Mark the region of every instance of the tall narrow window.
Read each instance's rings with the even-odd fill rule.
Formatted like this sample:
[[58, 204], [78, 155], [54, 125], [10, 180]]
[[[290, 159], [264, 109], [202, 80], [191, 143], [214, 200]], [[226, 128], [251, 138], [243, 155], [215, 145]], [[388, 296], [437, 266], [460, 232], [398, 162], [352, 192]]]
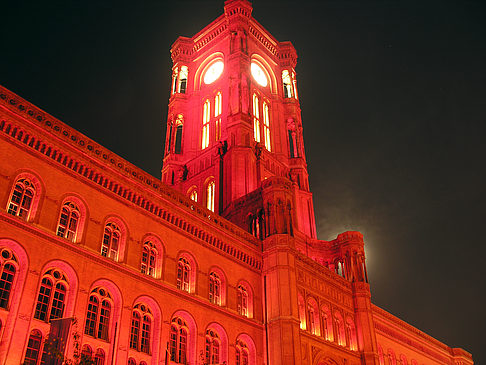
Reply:
[[188, 332], [188, 328], [184, 320], [177, 317], [172, 320], [169, 340], [170, 360], [176, 363], [181, 364], [186, 364], [187, 360], [187, 354]]
[[292, 79], [293, 87], [295, 98], [296, 99], [298, 99], [298, 96], [296, 82], [296, 77], [295, 72], [292, 72]]
[[260, 142], [260, 117], [259, 100], [258, 96], [255, 94], [253, 94], [253, 112], [254, 132], [254, 139], [256, 142]]
[[26, 220], [28, 219], [32, 206], [33, 201], [35, 193], [34, 187], [31, 181], [27, 179], [19, 179], [15, 184], [9, 201], [8, 208], [8, 213], [17, 216], [24, 218]]
[[241, 285], [239, 285], [237, 289], [237, 310], [239, 314], [243, 316], [248, 317], [248, 293], [245, 287]]
[[178, 262], [177, 277], [177, 288], [184, 291], [189, 292], [190, 292], [190, 283], [191, 267], [189, 262], [183, 257], [181, 257]]
[[190, 195], [190, 199], [196, 202], [198, 201], [198, 197], [197, 190], [195, 187], [191, 192]]
[[57, 230], [57, 235], [68, 239], [73, 242], [75, 241], [78, 227], [78, 223], [80, 218], [80, 212], [78, 207], [74, 203], [70, 202], [66, 202], [62, 207], [58, 225]]
[[102, 256], [111, 258], [116, 261], [118, 258], [118, 253], [121, 235], [119, 227], [115, 223], [111, 222], [106, 224], [104, 231], [104, 233], [101, 252]]
[[89, 298], [85, 324], [85, 329], [84, 333], [91, 336], [105, 340], [109, 340], [109, 328], [111, 317], [111, 309], [112, 307], [111, 302], [112, 300], [110, 294], [103, 288], [95, 288], [91, 293]]
[[150, 352], [151, 331], [152, 319], [152, 315], [148, 307], [144, 304], [140, 304], [135, 305], [132, 314], [132, 318], [130, 334], [130, 348], [149, 354]]
[[143, 245], [142, 251], [141, 268], [141, 272], [144, 274], [155, 277], [156, 275], [156, 271], [157, 257], [158, 255], [156, 247], [154, 243], [147, 240]]
[[284, 98], [292, 98], [292, 83], [289, 72], [288, 70], [284, 70], [282, 73], [282, 77], [284, 94]]
[[209, 276], [209, 301], [214, 304], [220, 305], [221, 303], [221, 280], [218, 275], [214, 272], [211, 272]]
[[210, 119], [211, 113], [210, 111], [211, 107], [210, 102], [211, 101], [207, 100], [204, 102], [203, 111], [203, 117], [202, 138], [202, 149], [206, 149], [209, 145], [210, 135]]
[[293, 119], [289, 119], [287, 124], [288, 132], [289, 154], [290, 158], [294, 158], [299, 157], [297, 139], [297, 134], [296, 127], [295, 123]]
[[182, 152], [182, 142], [183, 122], [183, 116], [184, 115], [180, 114], [177, 117], [176, 121], [175, 140], [174, 153], [179, 154], [183, 153]]
[[211, 329], [206, 330], [205, 343], [205, 355], [206, 359], [205, 364], [220, 364], [220, 341], [217, 333]]
[[41, 332], [37, 330], [33, 330], [29, 337], [25, 358], [23, 364], [26, 365], [37, 365], [38, 363], [41, 348], [42, 336]]
[[172, 120], [170, 120], [169, 123], [169, 129], [167, 139], [167, 145], [166, 152], [169, 153], [171, 152], [172, 148], [172, 140], [174, 124]]
[[270, 152], [271, 152], [270, 133], [269, 114], [269, 110], [267, 102], [263, 102], [263, 118], [264, 134], [264, 138], [265, 148]]
[[217, 141], [221, 139], [221, 124], [222, 104], [222, 95], [219, 91], [215, 97], [215, 106], [214, 110], [215, 124], [215, 140]]
[[9, 308], [9, 300], [12, 292], [13, 284], [15, 278], [16, 272], [16, 266], [13, 264], [18, 262], [16, 258], [8, 249], [4, 249], [1, 251], [0, 264], [1, 271], [0, 282], [0, 308], [7, 309]]
[[178, 71], [178, 67], [176, 67], [173, 72], [172, 79], [172, 86], [171, 91], [172, 89], [172, 94], [176, 93], [177, 89], [177, 85]]
[[181, 93], [186, 93], [187, 84], [188, 72], [188, 67], [186, 66], [181, 66], [179, 77], [178, 92]]
[[313, 305], [308, 305], [307, 312], [308, 315], [307, 320], [308, 325], [307, 328], [310, 333], [315, 334], [316, 330], [316, 324], [314, 320], [315, 315], [314, 308], [311, 306]]
[[58, 270], [52, 269], [47, 271], [41, 280], [34, 317], [43, 321], [49, 321], [53, 319], [62, 318], [64, 310], [67, 288], [67, 280], [64, 274]]
[[215, 183], [216, 182], [212, 181], [208, 183], [207, 188], [207, 209], [214, 212], [215, 202]]

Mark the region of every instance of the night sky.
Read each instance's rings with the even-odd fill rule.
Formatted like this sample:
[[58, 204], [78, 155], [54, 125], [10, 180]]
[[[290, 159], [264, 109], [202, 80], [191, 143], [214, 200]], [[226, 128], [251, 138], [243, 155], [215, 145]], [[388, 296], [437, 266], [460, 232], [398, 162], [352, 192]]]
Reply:
[[[486, 1], [377, 1], [361, 0], [283, 1], [255, 0], [253, 15], [279, 41], [291, 40], [298, 52], [298, 88], [302, 110], [306, 151], [320, 239], [329, 240], [344, 230], [359, 230], [364, 234], [373, 302], [450, 346], [462, 347], [473, 354], [476, 364], [486, 363], [486, 241], [484, 231], [486, 196]], [[3, 3], [1, 10], [0, 84], [8, 88], [156, 177], [160, 176], [171, 67], [169, 48], [179, 35], [192, 36], [223, 12], [223, 0], [213, 1], [44, 1]]]

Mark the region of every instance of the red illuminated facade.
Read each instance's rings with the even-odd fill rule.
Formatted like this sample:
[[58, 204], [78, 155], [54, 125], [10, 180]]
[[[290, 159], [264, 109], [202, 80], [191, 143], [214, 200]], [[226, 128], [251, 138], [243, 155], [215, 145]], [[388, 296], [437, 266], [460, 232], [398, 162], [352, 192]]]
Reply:
[[3, 87], [0, 92], [0, 364], [40, 364], [49, 361], [50, 340], [63, 338], [59, 350], [67, 359], [91, 358], [97, 365], [126, 364], [329, 365], [375, 364], [380, 365], [473, 364], [471, 355], [462, 349], [451, 348], [372, 304], [365, 262], [363, 236], [358, 232], [344, 232], [332, 241], [317, 240], [303, 141], [302, 124], [295, 69], [298, 55], [290, 42], [279, 42], [251, 16], [252, 6], [247, 0], [227, 0], [222, 15], [191, 38], [179, 37], [172, 47], [173, 72], [161, 182]]

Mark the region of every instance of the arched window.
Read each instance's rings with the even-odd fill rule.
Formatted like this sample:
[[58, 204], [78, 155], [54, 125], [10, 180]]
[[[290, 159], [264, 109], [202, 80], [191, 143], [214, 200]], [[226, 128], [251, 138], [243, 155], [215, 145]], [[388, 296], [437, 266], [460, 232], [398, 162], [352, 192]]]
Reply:
[[143, 245], [142, 249], [141, 268], [141, 272], [144, 274], [155, 277], [156, 275], [156, 269], [158, 254], [156, 247], [154, 243], [150, 241], [146, 241]]
[[357, 345], [357, 337], [356, 330], [354, 322], [352, 318], [348, 316], [346, 320], [346, 330], [348, 342], [348, 346], [351, 350], [355, 351], [358, 350]]
[[198, 197], [197, 188], [193, 188], [190, 193], [190, 199], [196, 202], [198, 201]]
[[396, 363], [396, 359], [394, 351], [392, 349], [388, 349], [388, 361], [389, 365], [397, 365]]
[[130, 335], [130, 348], [149, 354], [150, 352], [152, 320], [153, 316], [148, 307], [144, 304], [138, 303], [140, 304], [135, 305], [134, 309], [132, 313], [132, 317]]
[[322, 335], [325, 339], [329, 341], [333, 341], [333, 333], [332, 318], [330, 312], [330, 311], [327, 306], [323, 306], [321, 309], [321, 321]]
[[221, 139], [221, 124], [222, 104], [222, 96], [221, 92], [218, 92], [215, 97], [215, 106], [214, 110], [215, 124], [215, 140], [217, 141]]
[[253, 112], [254, 132], [254, 139], [256, 142], [260, 142], [260, 117], [259, 100], [258, 96], [255, 94], [253, 94]]
[[175, 140], [174, 153], [177, 154], [181, 154], [182, 152], [182, 136], [184, 120], [182, 114], [178, 114], [175, 124], [176, 125], [175, 132]]
[[94, 359], [94, 365], [104, 365], [105, 363], [105, 351], [104, 353], [103, 349], [97, 349]]
[[318, 309], [317, 304], [313, 298], [310, 298], [307, 305], [307, 330], [311, 333], [315, 335], [320, 335]]
[[8, 209], [8, 213], [22, 218], [27, 220], [31, 211], [33, 200], [36, 192], [32, 181], [26, 178], [22, 178], [17, 180], [15, 184], [9, 200]]
[[221, 305], [221, 280], [216, 272], [211, 272], [209, 276], [209, 301], [214, 304]]
[[238, 340], [236, 344], [236, 365], [248, 365], [249, 363], [249, 351], [247, 346], [243, 341], [239, 340]]
[[112, 307], [112, 299], [110, 293], [103, 288], [98, 287], [92, 290], [89, 298], [85, 324], [85, 334], [97, 338], [105, 340], [109, 340], [109, 329]]
[[187, 84], [188, 74], [188, 67], [186, 66], [181, 66], [180, 73], [179, 72], [178, 91], [180, 93], [186, 93]]
[[67, 285], [67, 278], [60, 270], [52, 269], [45, 273], [41, 280], [34, 317], [38, 319], [46, 322], [53, 319], [62, 318], [66, 299]]
[[128, 365], [136, 365], [136, 361], [132, 358], [129, 358], [128, 363]]
[[292, 83], [289, 72], [288, 70], [284, 70], [283, 72], [282, 70], [282, 80], [283, 84], [284, 98], [292, 98], [293, 94], [292, 89]]
[[400, 365], [408, 365], [408, 362], [406, 356], [403, 354], [401, 354], [400, 357]]
[[181, 257], [178, 262], [177, 273], [177, 288], [184, 291], [189, 292], [190, 292], [191, 267], [191, 266], [189, 262], [186, 258], [182, 257]]
[[247, 317], [249, 316], [248, 306], [249, 298], [248, 292], [246, 288], [242, 285], [239, 285], [237, 289], [237, 310], [240, 315]]
[[57, 230], [57, 235], [65, 238], [73, 242], [76, 240], [77, 231], [80, 218], [80, 212], [78, 207], [73, 203], [68, 201], [62, 207], [58, 225]]
[[334, 316], [334, 319], [336, 331], [336, 340], [338, 344], [342, 346], [346, 346], [346, 341], [344, 328], [344, 324], [342, 318], [337, 312]]
[[188, 331], [187, 323], [182, 319], [177, 317], [172, 320], [170, 332], [169, 344], [170, 356], [170, 360], [176, 363], [181, 364], [186, 364], [187, 360]]
[[82, 348], [81, 355], [81, 362], [84, 363], [91, 363], [93, 359], [92, 360], [92, 355], [93, 353], [92, 348], [88, 345], [85, 344]]
[[110, 222], [106, 224], [104, 231], [102, 246], [101, 252], [102, 256], [111, 258], [116, 261], [118, 260], [119, 248], [121, 237], [121, 233], [120, 228], [114, 222]]
[[305, 303], [303, 296], [301, 293], [298, 293], [298, 309], [299, 311], [300, 329], [304, 330], [307, 328], [307, 324]]
[[379, 365], [385, 365], [383, 350], [381, 346], [382, 345], [378, 345], [378, 355]]
[[26, 353], [25, 358], [23, 364], [26, 365], [35, 365], [39, 364], [42, 339], [42, 333], [38, 330], [33, 330], [30, 334], [28, 341]]
[[270, 134], [269, 113], [269, 109], [268, 105], [264, 100], [263, 105], [263, 117], [264, 137], [264, 141], [265, 147], [270, 153], [271, 151]]
[[209, 145], [210, 137], [210, 129], [211, 105], [209, 99], [208, 99], [204, 102], [203, 111], [203, 116], [202, 137], [202, 149], [206, 149]]
[[220, 341], [219, 337], [217, 333], [211, 329], [206, 330], [205, 343], [205, 360], [206, 358], [205, 364], [220, 364]]
[[9, 301], [11, 296], [13, 284], [17, 272], [16, 267], [18, 263], [17, 259], [13, 253], [9, 249], [4, 248], [1, 252], [0, 261], [1, 276], [0, 277], [0, 308], [7, 309], [9, 308]]
[[214, 181], [210, 181], [207, 186], [206, 190], [207, 194], [207, 209], [214, 212], [215, 204], [215, 183]]

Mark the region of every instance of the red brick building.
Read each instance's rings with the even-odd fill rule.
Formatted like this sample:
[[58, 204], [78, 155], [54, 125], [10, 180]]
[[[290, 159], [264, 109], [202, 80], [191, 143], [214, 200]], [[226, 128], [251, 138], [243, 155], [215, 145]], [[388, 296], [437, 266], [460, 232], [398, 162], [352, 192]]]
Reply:
[[363, 248], [363, 236], [358, 232], [344, 232], [331, 242], [316, 239], [313, 203], [309, 188], [295, 69], [298, 55], [290, 42], [279, 42], [251, 16], [252, 6], [247, 0], [227, 0], [223, 14], [192, 38], [181, 37], [172, 45], [173, 73], [161, 182], [3, 87], [0, 93], [0, 364], [27, 364], [56, 363], [51, 353], [59, 352], [68, 359], [92, 359], [95, 364], [306, 364], [310, 365], [399, 364], [473, 364], [471, 355], [461, 349], [451, 348], [372, 304]]

